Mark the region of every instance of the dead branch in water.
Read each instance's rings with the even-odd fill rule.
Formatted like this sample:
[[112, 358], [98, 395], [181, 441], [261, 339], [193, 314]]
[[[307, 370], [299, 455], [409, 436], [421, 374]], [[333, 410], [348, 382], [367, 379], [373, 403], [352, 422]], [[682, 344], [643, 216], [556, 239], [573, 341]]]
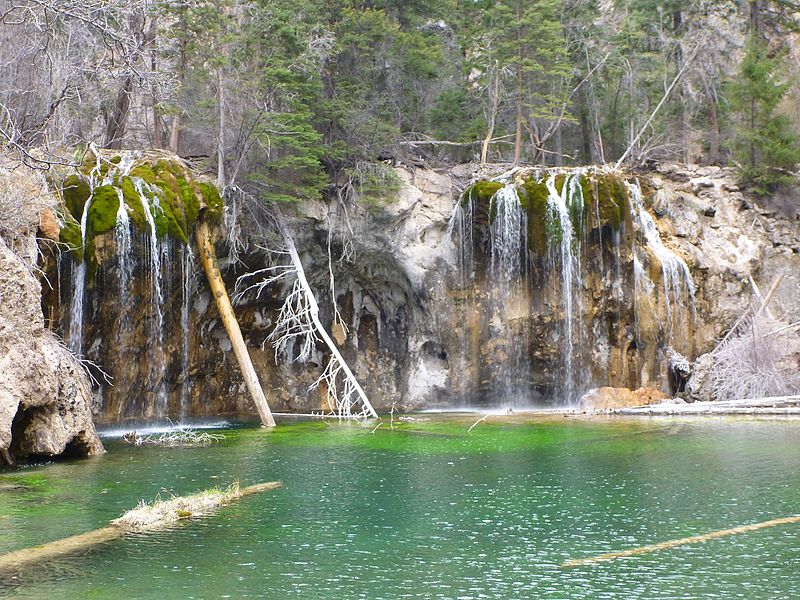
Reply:
[[479, 419], [469, 427], [468, 432], [468, 433], [472, 431], [472, 429], [476, 427], [478, 424], [486, 419], [491, 415], [488, 414], [486, 415], [485, 415]]
[[151, 434], [143, 436], [139, 436], [136, 431], [125, 434], [122, 438], [124, 442], [138, 446], [146, 445], [168, 447], [196, 447], [207, 446], [225, 439], [223, 434], [200, 432], [194, 429], [187, 427], [177, 427], [179, 428], [159, 434]]

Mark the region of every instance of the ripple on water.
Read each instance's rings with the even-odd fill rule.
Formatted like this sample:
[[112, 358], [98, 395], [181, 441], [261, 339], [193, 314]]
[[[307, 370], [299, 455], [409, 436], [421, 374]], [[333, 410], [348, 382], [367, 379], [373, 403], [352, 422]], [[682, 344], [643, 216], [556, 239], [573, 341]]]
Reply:
[[675, 422], [484, 424], [466, 433], [474, 418], [435, 419], [370, 434], [370, 429], [313, 423], [291, 425], [271, 434], [257, 429], [233, 429], [217, 447], [192, 449], [134, 448], [109, 440], [109, 454], [98, 460], [60, 463], [0, 474], [0, 483], [19, 482], [19, 492], [0, 492], [0, 551], [12, 550], [98, 527], [142, 499], [172, 492], [182, 494], [238, 479], [244, 484], [283, 479], [284, 489], [244, 499], [215, 515], [154, 534], [135, 536], [28, 573], [13, 582], [0, 580], [0, 590], [19, 598], [127, 597], [132, 598], [589, 598], [785, 598], [800, 586], [798, 525], [788, 525], [613, 561], [563, 569], [562, 562], [797, 513], [800, 488], [800, 427], [790, 422], [709, 421], [675, 426]]

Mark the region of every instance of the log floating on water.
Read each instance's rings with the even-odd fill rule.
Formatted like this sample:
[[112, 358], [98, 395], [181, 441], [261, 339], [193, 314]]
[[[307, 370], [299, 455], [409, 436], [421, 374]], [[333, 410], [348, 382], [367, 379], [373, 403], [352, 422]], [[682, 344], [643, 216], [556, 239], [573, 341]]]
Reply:
[[565, 568], [589, 565], [613, 560], [619, 558], [629, 557], [653, 552], [664, 549], [685, 545], [704, 542], [709, 540], [736, 534], [748, 532], [781, 525], [800, 522], [800, 515], [794, 515], [757, 523], [745, 525], [732, 528], [674, 540], [667, 541], [622, 551], [607, 553], [591, 557], [570, 560], [563, 563], [560, 567]]
[[[235, 485], [227, 490], [200, 493], [184, 497], [179, 497], [164, 501], [158, 501], [151, 505], [143, 505], [129, 512], [102, 528], [33, 547], [12, 552], [0, 556], [0, 573], [19, 570], [91, 548], [97, 545], [121, 538], [130, 533], [139, 533], [161, 529], [178, 521], [208, 514], [219, 508], [243, 497], [281, 487], [282, 482], [266, 482], [242, 488]], [[136, 512], [155, 511], [154, 517], [145, 521], [136, 518]], [[198, 510], [186, 510], [191, 507]]]

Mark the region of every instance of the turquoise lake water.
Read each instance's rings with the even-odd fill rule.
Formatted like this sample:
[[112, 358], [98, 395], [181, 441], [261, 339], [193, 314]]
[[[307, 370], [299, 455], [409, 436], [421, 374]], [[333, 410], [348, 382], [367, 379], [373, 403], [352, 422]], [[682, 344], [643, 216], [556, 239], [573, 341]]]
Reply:
[[130, 536], [19, 574], [0, 574], [0, 597], [27, 599], [123, 598], [128, 599], [239, 598], [749, 598], [800, 598], [800, 524], [786, 525], [599, 564], [564, 569], [565, 561], [800, 513], [800, 421], [721, 419], [580, 420], [564, 418], [498, 423], [487, 420], [467, 431], [477, 417], [419, 415], [414, 421], [366, 427], [344, 423], [283, 423], [273, 432], [245, 426], [224, 430], [225, 441], [203, 449], [137, 447], [106, 439], [108, 453], [102, 457], [0, 471], [0, 554], [101, 527], [142, 500], [186, 494], [238, 480], [243, 485], [272, 480], [283, 480], [283, 489], [243, 499], [206, 518], [185, 522], [166, 531]]

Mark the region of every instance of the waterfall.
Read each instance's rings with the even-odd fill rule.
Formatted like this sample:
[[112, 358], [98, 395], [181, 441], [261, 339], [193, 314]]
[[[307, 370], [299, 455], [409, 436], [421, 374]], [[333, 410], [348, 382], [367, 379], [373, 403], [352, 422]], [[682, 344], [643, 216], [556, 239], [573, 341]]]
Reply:
[[[167, 406], [164, 377], [165, 366], [163, 352], [163, 324], [164, 320], [161, 263], [161, 248], [159, 244], [155, 221], [145, 193], [146, 183], [140, 179], [133, 177], [134, 187], [138, 193], [145, 217], [148, 223], [150, 243], [149, 248], [151, 287], [151, 304], [154, 314], [151, 324], [151, 344], [153, 344], [149, 359], [149, 384], [154, 390], [155, 398], [154, 407], [157, 417], [164, 417]], [[153, 204], [155, 210], [158, 204], [154, 195]]]
[[128, 299], [130, 283], [132, 275], [132, 244], [129, 215], [125, 203], [122, 190], [117, 188], [117, 192], [119, 199], [119, 204], [114, 231], [114, 239], [118, 262], [118, 271], [119, 285], [121, 300], [121, 308], [128, 307]]
[[[83, 312], [86, 272], [86, 255], [78, 266], [73, 265], [72, 274], [72, 295], [70, 319], [69, 340], [68, 347], [77, 356], [82, 357]], [[87, 229], [88, 214], [92, 199], [91, 195], [84, 205], [80, 223], [82, 242], [82, 246], [85, 253]]]
[[523, 406], [529, 403], [528, 398], [530, 367], [527, 329], [524, 325], [529, 314], [529, 302], [527, 282], [527, 217], [514, 186], [510, 184], [499, 189], [491, 199], [490, 212], [490, 230], [491, 252], [489, 271], [495, 299], [491, 324], [495, 336], [503, 341], [506, 355], [497, 369], [491, 390], [497, 401], [507, 406]]
[[491, 237], [491, 274], [495, 283], [502, 287], [506, 288], [522, 274], [522, 259], [523, 253], [527, 255], [527, 217], [521, 205], [515, 187], [507, 184], [493, 195], [490, 212], [494, 214], [490, 229]]
[[[686, 262], [670, 250], [663, 244], [655, 222], [644, 206], [641, 189], [638, 183], [628, 184], [631, 198], [631, 213], [634, 220], [639, 226], [647, 246], [660, 264], [662, 276], [664, 305], [668, 331], [667, 338], [671, 346], [679, 342], [675, 338], [675, 325], [678, 318], [683, 321], [683, 339], [688, 345], [695, 309], [695, 286]], [[640, 263], [639, 268], [646, 277]]]
[[193, 257], [190, 247], [182, 246], [181, 250], [182, 256], [182, 300], [180, 320], [182, 335], [181, 378], [180, 404], [179, 408], [181, 421], [185, 420], [188, 411], [191, 394], [191, 383], [189, 371], [189, 353], [190, 331], [189, 311], [193, 280], [192, 275]]
[[152, 288], [151, 289], [151, 299], [155, 314], [155, 333], [157, 333], [160, 345], [162, 335], [163, 325], [163, 299], [161, 283], [161, 269], [160, 250], [157, 233], [156, 225], [144, 189], [145, 182], [137, 178], [133, 178], [134, 186], [138, 193], [145, 217], [147, 221], [150, 235], [150, 268]]
[[561, 307], [564, 313], [562, 333], [562, 352], [564, 359], [564, 401], [571, 402], [576, 391], [576, 375], [574, 365], [575, 341], [575, 321], [581, 318], [581, 311], [580, 293], [582, 285], [580, 267], [580, 236], [576, 235], [570, 215], [570, 209], [582, 211], [583, 199], [578, 177], [566, 176], [560, 194], [556, 188], [555, 176], [551, 174], [546, 183], [549, 193], [547, 214], [550, 231], [558, 231], [561, 239], [556, 243], [550, 243], [548, 251], [548, 261], [551, 272], [555, 270], [560, 273], [561, 285]]
[[460, 287], [464, 289], [474, 276], [473, 253], [473, 200], [470, 195], [456, 203], [448, 225], [448, 234], [452, 240], [455, 236]]

